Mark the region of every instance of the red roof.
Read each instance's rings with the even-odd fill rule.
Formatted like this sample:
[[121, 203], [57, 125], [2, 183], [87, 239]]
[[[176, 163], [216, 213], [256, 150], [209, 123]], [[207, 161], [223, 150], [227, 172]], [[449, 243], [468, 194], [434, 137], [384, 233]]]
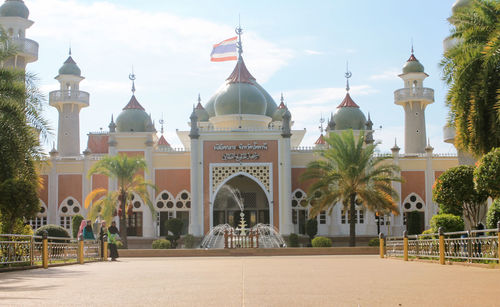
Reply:
[[246, 66], [242, 58], [240, 58], [237, 63], [233, 71], [229, 77], [225, 80], [230, 81], [227, 83], [248, 83], [253, 84], [256, 80], [250, 73], [246, 67]]
[[285, 109], [286, 107], [283, 101], [281, 101], [280, 106], [279, 104], [278, 109]]
[[170, 145], [166, 140], [163, 135], [162, 135], [159, 140], [157, 144], [160, 146], [170, 146]]
[[322, 133], [319, 138], [318, 138], [314, 144], [317, 145], [322, 145], [326, 144], [326, 142]]
[[359, 107], [352, 99], [349, 94], [348, 92], [346, 95], [346, 96], [342, 102], [337, 108], [350, 107], [352, 107], [359, 108]]
[[413, 52], [410, 57], [407, 61], [409, 62], [410, 61], [418, 61], [414, 55]]
[[198, 102], [197, 107], [196, 105], [196, 109], [202, 109], [203, 111], [204, 108], [201, 103], [202, 102]]
[[137, 100], [135, 96], [136, 95], [133, 95], [130, 100], [128, 104], [123, 108], [123, 110], [130, 109], [134, 109], [145, 110], [140, 104]]

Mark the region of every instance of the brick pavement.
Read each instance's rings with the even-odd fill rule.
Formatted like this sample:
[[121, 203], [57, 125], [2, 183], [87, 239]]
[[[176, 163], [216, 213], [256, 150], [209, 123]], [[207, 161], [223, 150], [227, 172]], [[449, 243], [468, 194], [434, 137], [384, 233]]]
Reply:
[[0, 273], [0, 305], [66, 306], [70, 305], [107, 306], [117, 305], [122, 306], [499, 306], [500, 270], [452, 265], [441, 266], [433, 263], [407, 262], [390, 259], [381, 259], [376, 256], [298, 256], [290, 257], [281, 256], [277, 257], [148, 258], [121, 258], [119, 262], [95, 263], [4, 273]]

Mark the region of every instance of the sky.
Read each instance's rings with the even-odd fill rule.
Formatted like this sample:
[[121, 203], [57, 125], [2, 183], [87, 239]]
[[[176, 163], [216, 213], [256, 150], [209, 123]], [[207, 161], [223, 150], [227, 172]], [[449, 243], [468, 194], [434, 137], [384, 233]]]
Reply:
[[[443, 142], [442, 128], [446, 122], [448, 111], [444, 103], [447, 87], [441, 79], [439, 64], [443, 52], [442, 42], [451, 29], [447, 21], [454, 0], [374, 0], [246, 1], [212, 1], [66, 0], [25, 0], [34, 23], [25, 36], [38, 42], [40, 46], [38, 61], [28, 65], [27, 70], [38, 75], [40, 87], [44, 93], [59, 89], [59, 84], [54, 78], [67, 57], [70, 44], [73, 57], [86, 79], [80, 85], [80, 90], [90, 92], [90, 106], [80, 112], [81, 152], [86, 148], [88, 133], [107, 129], [112, 115], [116, 118], [131, 97], [131, 81], [127, 78], [133, 69], [136, 76], [136, 97], [156, 123], [156, 129], [160, 131], [159, 119], [164, 119], [166, 140], [175, 147], [182, 146], [175, 129], [187, 130], [190, 113], [200, 93], [203, 105], [215, 93], [232, 71], [236, 62], [209, 62], [213, 44], [234, 36], [239, 17], [243, 31], [243, 57], [250, 72], [278, 103], [281, 92], [292, 114], [293, 129], [307, 129], [301, 146], [311, 146], [319, 136], [320, 117], [330, 117], [345, 96], [345, 75], [347, 61], [353, 76], [350, 80], [351, 96], [365, 114], [370, 113], [381, 152], [389, 152], [396, 138], [399, 147], [404, 148], [404, 113], [402, 107], [394, 104], [394, 91], [403, 87], [403, 81], [397, 76], [408, 58], [413, 43], [415, 54], [429, 75], [423, 86], [435, 89], [435, 102], [426, 108], [427, 135], [436, 153], [455, 153], [454, 146]], [[47, 105], [43, 112], [57, 134], [57, 110]], [[50, 149], [56, 139], [55, 135], [45, 147]]]

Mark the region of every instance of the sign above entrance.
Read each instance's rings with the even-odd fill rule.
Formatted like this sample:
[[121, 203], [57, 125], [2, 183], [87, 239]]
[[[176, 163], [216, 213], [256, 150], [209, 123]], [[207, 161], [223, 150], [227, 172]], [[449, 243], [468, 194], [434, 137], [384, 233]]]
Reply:
[[[213, 147], [214, 151], [234, 151], [229, 153], [223, 153], [222, 158], [223, 161], [229, 161], [234, 160], [238, 162], [245, 160], [257, 160], [260, 158], [260, 154], [255, 151], [267, 151], [268, 147], [267, 143], [263, 143], [259, 144], [258, 142], [249, 143], [245, 144], [242, 143], [237, 145], [215, 144]], [[237, 152], [235, 151], [249, 151], [247, 152]]]

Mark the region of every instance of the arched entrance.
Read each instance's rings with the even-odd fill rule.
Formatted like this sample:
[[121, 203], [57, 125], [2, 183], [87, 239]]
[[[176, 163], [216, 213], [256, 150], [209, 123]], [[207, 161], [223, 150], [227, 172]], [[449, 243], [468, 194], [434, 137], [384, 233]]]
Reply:
[[247, 227], [251, 227], [259, 223], [270, 224], [270, 214], [268, 196], [258, 183], [244, 174], [238, 174], [227, 181], [218, 188], [213, 203], [212, 218], [213, 226], [226, 223], [236, 228], [240, 221], [240, 207], [232, 194], [226, 189], [222, 187], [224, 184], [231, 188], [236, 189], [240, 192], [243, 204], [243, 210]]

